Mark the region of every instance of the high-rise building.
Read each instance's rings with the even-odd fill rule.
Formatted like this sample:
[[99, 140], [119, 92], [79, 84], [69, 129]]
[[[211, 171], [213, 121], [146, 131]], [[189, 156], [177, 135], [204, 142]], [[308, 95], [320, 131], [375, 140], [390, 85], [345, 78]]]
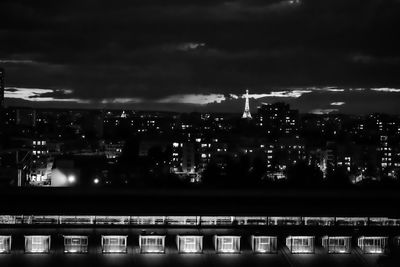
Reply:
[[257, 125], [262, 128], [265, 129], [268, 135], [277, 136], [297, 134], [299, 125], [299, 115], [297, 110], [292, 110], [289, 105], [281, 102], [271, 104], [264, 104], [258, 108], [257, 119]]

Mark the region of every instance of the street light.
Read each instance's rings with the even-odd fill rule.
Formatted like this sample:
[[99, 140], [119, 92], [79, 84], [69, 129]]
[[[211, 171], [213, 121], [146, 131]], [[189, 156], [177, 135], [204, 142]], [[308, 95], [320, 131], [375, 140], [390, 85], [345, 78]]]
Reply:
[[96, 178], [93, 180], [94, 184], [98, 184], [99, 182], [99, 180], [100, 179]]
[[69, 175], [71, 176], [67, 176], [69, 177], [67, 178], [69, 183], [73, 183], [77, 180], [76, 179], [74, 175]]

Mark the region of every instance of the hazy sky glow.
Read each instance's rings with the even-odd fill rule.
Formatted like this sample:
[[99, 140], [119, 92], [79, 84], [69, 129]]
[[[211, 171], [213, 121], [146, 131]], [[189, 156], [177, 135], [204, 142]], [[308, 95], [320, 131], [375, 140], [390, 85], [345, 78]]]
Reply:
[[264, 102], [285, 101], [304, 112], [328, 112], [365, 113], [379, 111], [400, 114], [400, 43], [398, 31], [400, 24], [400, 0], [280, 0], [184, 1], [180, 0], [118, 1], [107, 2], [89, 0], [73, 1], [36, 1], [2, 0], [0, 10], [4, 10], [0, 27], [0, 66], [6, 70], [6, 104], [13, 105], [84, 107], [116, 107], [184, 111], [219, 111], [240, 112], [243, 107], [243, 93], [249, 88], [252, 108]]

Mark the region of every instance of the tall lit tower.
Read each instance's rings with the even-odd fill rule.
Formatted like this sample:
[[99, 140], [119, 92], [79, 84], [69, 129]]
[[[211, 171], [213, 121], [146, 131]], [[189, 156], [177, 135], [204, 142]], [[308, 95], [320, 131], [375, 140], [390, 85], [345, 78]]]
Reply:
[[249, 97], [248, 92], [250, 91], [246, 90], [245, 99], [245, 106], [244, 111], [242, 117], [244, 119], [252, 119], [251, 113], [250, 112]]

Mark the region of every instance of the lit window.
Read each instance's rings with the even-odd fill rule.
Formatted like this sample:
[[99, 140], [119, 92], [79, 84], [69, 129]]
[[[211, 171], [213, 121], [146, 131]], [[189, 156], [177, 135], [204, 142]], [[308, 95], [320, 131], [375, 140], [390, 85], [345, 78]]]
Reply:
[[388, 242], [388, 238], [386, 237], [360, 237], [358, 240], [358, 245], [363, 252], [364, 253], [375, 254], [379, 254], [384, 253]]
[[88, 251], [88, 237], [86, 236], [64, 236], [64, 252], [67, 253], [87, 253]]
[[330, 253], [350, 253], [351, 249], [351, 237], [330, 237], [326, 236], [322, 238], [322, 243], [323, 247], [327, 249], [329, 254]]
[[127, 236], [102, 236], [101, 240], [102, 248], [102, 252], [105, 253], [126, 253], [127, 251]]
[[203, 237], [201, 236], [177, 236], [177, 243], [178, 251], [182, 253], [200, 253], [202, 252], [203, 244]]
[[11, 236], [0, 236], [0, 253], [10, 253], [11, 249]]
[[273, 253], [277, 251], [277, 237], [267, 236], [252, 236], [252, 247], [254, 252], [259, 253]]
[[240, 251], [240, 236], [215, 236], [214, 239], [215, 244], [215, 248], [218, 253], [239, 253]]
[[50, 236], [25, 236], [25, 252], [28, 253], [48, 253], [50, 250]]
[[139, 241], [140, 249], [141, 253], [164, 253], [165, 249], [165, 236], [156, 236], [152, 235], [146, 236], [141, 235], [140, 237], [139, 235]]
[[310, 236], [289, 236], [286, 240], [286, 245], [292, 253], [314, 253], [314, 237]]

